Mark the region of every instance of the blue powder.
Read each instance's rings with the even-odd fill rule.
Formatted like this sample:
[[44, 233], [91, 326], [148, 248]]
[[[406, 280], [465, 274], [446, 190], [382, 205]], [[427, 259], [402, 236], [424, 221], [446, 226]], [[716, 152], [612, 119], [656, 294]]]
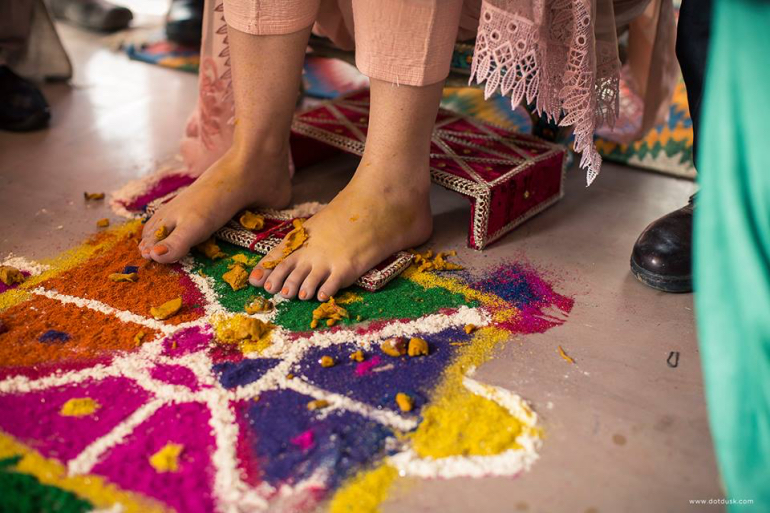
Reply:
[[53, 330], [48, 330], [38, 338], [39, 341], [45, 343], [64, 343], [70, 340], [71, 336], [67, 333], [61, 331]]
[[487, 278], [470, 284], [471, 288], [493, 294], [521, 309], [538, 302], [542, 296], [530, 280], [527, 271], [514, 265], [504, 265], [489, 273]]
[[[355, 413], [339, 410], [325, 412], [307, 410], [307, 404], [314, 398], [289, 390], [272, 390], [262, 394], [259, 401], [248, 406], [246, 412], [247, 420], [254, 430], [253, 448], [258, 460], [263, 479], [273, 486], [284, 483], [294, 484], [309, 477], [320, 468], [329, 472], [327, 488], [334, 489], [359, 469], [368, 464], [379, 454], [384, 454], [386, 438], [394, 435], [388, 429]], [[314, 445], [304, 450], [291, 442], [293, 438], [312, 428]]]
[[219, 375], [219, 380], [224, 387], [228, 389], [249, 384], [257, 380], [261, 377], [270, 369], [279, 363], [279, 359], [245, 359], [239, 362], [227, 362], [219, 363], [213, 366], [213, 370]]
[[[393, 411], [400, 412], [394, 396], [400, 392], [405, 393], [414, 399], [414, 412], [418, 412], [429, 401], [429, 396], [445, 368], [449, 365], [460, 346], [451, 346], [450, 342], [463, 342], [470, 339], [470, 335], [466, 334], [462, 328], [453, 328], [434, 334], [422, 336], [429, 344], [429, 355], [417, 357], [402, 356], [397, 358], [386, 355], [377, 346], [368, 352], [364, 351], [366, 361], [378, 356], [381, 362], [365, 375], [359, 376], [355, 371], [359, 363], [349, 359], [349, 355], [360, 348], [353, 342], [324, 348], [310, 348], [304, 358], [290, 371], [323, 389], [338, 393], [378, 408], [385, 408]], [[323, 355], [328, 355], [334, 358], [337, 363], [334, 367], [323, 368], [318, 362]], [[391, 367], [387, 370], [377, 371], [377, 368]]]
[[126, 274], [137, 273], [138, 271], [138, 266], [125, 266], [121, 272], [122, 274]]

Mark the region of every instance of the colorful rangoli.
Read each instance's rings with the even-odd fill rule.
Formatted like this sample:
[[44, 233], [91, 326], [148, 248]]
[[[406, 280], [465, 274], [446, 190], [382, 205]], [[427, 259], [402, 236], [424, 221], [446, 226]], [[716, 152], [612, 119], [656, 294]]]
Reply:
[[[23, 270], [25, 282], [0, 288], [0, 510], [7, 511], [256, 511], [308, 511], [322, 506], [333, 511], [373, 511], [403, 475], [427, 478], [514, 476], [528, 469], [537, 458], [541, 430], [535, 413], [515, 393], [475, 380], [474, 369], [490, 357], [498, 345], [516, 334], [540, 332], [562, 323], [573, 304], [527, 267], [509, 263], [481, 275], [468, 271], [434, 272], [411, 268], [376, 293], [353, 287], [336, 298], [347, 314], [332, 326], [309, 327], [319, 303], [282, 300], [251, 287], [235, 290], [221, 277], [235, 264], [251, 266], [261, 257], [222, 242], [216, 261], [195, 253], [176, 265], [166, 266], [142, 260], [135, 249], [140, 222], [131, 220], [43, 266], [18, 258], [5, 262]], [[224, 329], [245, 319], [257, 319], [270, 331], [256, 343], [220, 337]], [[180, 297], [183, 307], [164, 321], [153, 318], [152, 309]], [[380, 344], [422, 339], [401, 356]], [[244, 307], [258, 299], [264, 310], [248, 315]], [[137, 274], [135, 281], [112, 281], [113, 274]]]

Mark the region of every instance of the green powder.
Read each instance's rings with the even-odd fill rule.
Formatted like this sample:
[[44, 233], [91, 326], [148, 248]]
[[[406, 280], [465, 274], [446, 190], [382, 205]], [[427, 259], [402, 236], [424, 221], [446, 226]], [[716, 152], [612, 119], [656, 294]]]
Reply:
[[[462, 294], [454, 293], [439, 287], [426, 288], [407, 279], [397, 278], [376, 292], [370, 292], [356, 286], [349, 287], [347, 290], [361, 296], [364, 300], [343, 305], [349, 311], [349, 318], [337, 324], [351, 325], [357, 322], [398, 319], [412, 319], [434, 313], [443, 308], [456, 308], [463, 305], [477, 306], [476, 302], [467, 301]], [[231, 256], [240, 253], [250, 257], [259, 256], [246, 250], [224, 242], [218, 242], [221, 249], [229, 257], [214, 261], [196, 253], [194, 272], [201, 271], [215, 280], [214, 290], [220, 297], [220, 302], [229, 312], [243, 312], [246, 304], [251, 302], [256, 295], [271, 299], [272, 295], [262, 289], [249, 286], [244, 290], [235, 291], [221, 278], [233, 262]], [[278, 304], [275, 323], [291, 331], [308, 331], [313, 311], [320, 304], [317, 300], [303, 301], [297, 299]], [[325, 328], [323, 321], [316, 330], [321, 330]]]
[[14, 472], [12, 467], [21, 460], [20, 456], [0, 460], [0, 511], [4, 511], [19, 513], [46, 513], [50, 512], [63, 513], [83, 513], [94, 509], [92, 504], [72, 493], [53, 486], [42, 484], [36, 477], [26, 474]]
[[[222, 279], [222, 275], [229, 271], [228, 266], [233, 265], [232, 255], [241, 254], [258, 261], [261, 255], [249, 251], [225, 242], [217, 241], [222, 251], [227, 254], [229, 258], [224, 258], [213, 261], [197, 252], [194, 252], [195, 262], [193, 272], [201, 271], [205, 275], [214, 279], [214, 290], [219, 296], [219, 302], [228, 312], [244, 312], [245, 305], [249, 303], [257, 296], [268, 298], [273, 296], [260, 288], [249, 285], [244, 289], [233, 291], [231, 286]], [[247, 271], [252, 271], [247, 265]]]
[[[355, 286], [346, 289], [363, 297], [363, 301], [355, 302], [343, 305], [348, 311], [350, 317], [337, 324], [351, 325], [356, 323], [358, 315], [364, 321], [403, 319], [412, 319], [436, 312], [443, 308], [456, 308], [463, 305], [476, 306], [476, 303], [468, 302], [461, 294], [453, 293], [438, 287], [426, 289], [408, 279], [396, 278], [377, 292], [370, 292]], [[277, 324], [292, 331], [307, 331], [312, 317], [312, 312], [320, 303], [316, 301], [295, 301], [278, 305]], [[322, 322], [317, 330], [322, 330], [325, 326]]]

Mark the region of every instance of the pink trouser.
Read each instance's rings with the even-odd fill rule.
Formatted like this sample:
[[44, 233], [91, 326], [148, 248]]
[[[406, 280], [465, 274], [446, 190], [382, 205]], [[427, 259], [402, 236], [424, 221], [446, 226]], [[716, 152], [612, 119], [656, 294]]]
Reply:
[[315, 23], [314, 33], [330, 38], [339, 48], [356, 51], [356, 65], [361, 72], [371, 78], [404, 85], [420, 86], [442, 81], [448, 76], [453, 49], [461, 22], [475, 17], [464, 15], [475, 3], [461, 0], [224, 0], [225, 19], [229, 27], [245, 33], [257, 35], [278, 35], [296, 32]]

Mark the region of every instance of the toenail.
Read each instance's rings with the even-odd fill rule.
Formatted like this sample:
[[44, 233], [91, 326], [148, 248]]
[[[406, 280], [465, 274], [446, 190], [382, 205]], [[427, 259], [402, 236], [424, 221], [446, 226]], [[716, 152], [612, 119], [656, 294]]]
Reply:
[[288, 295], [289, 291], [288, 287], [284, 287], [281, 292], [282, 294], [287, 295]]
[[319, 298], [325, 301], [326, 300], [328, 299], [328, 295], [327, 294], [323, 292], [319, 292]]
[[307, 294], [304, 290], [299, 293], [299, 297], [302, 299], [306, 298]]
[[264, 273], [264, 271], [260, 269], [254, 269], [252, 272], [252, 277], [257, 280], [261, 279], [263, 277]]
[[152, 250], [158, 255], [163, 255], [167, 253], [169, 249], [165, 246], [157, 245], [152, 248]]
[[272, 287], [272, 286], [269, 282], [265, 284], [265, 288], [266, 290], [270, 290]]

